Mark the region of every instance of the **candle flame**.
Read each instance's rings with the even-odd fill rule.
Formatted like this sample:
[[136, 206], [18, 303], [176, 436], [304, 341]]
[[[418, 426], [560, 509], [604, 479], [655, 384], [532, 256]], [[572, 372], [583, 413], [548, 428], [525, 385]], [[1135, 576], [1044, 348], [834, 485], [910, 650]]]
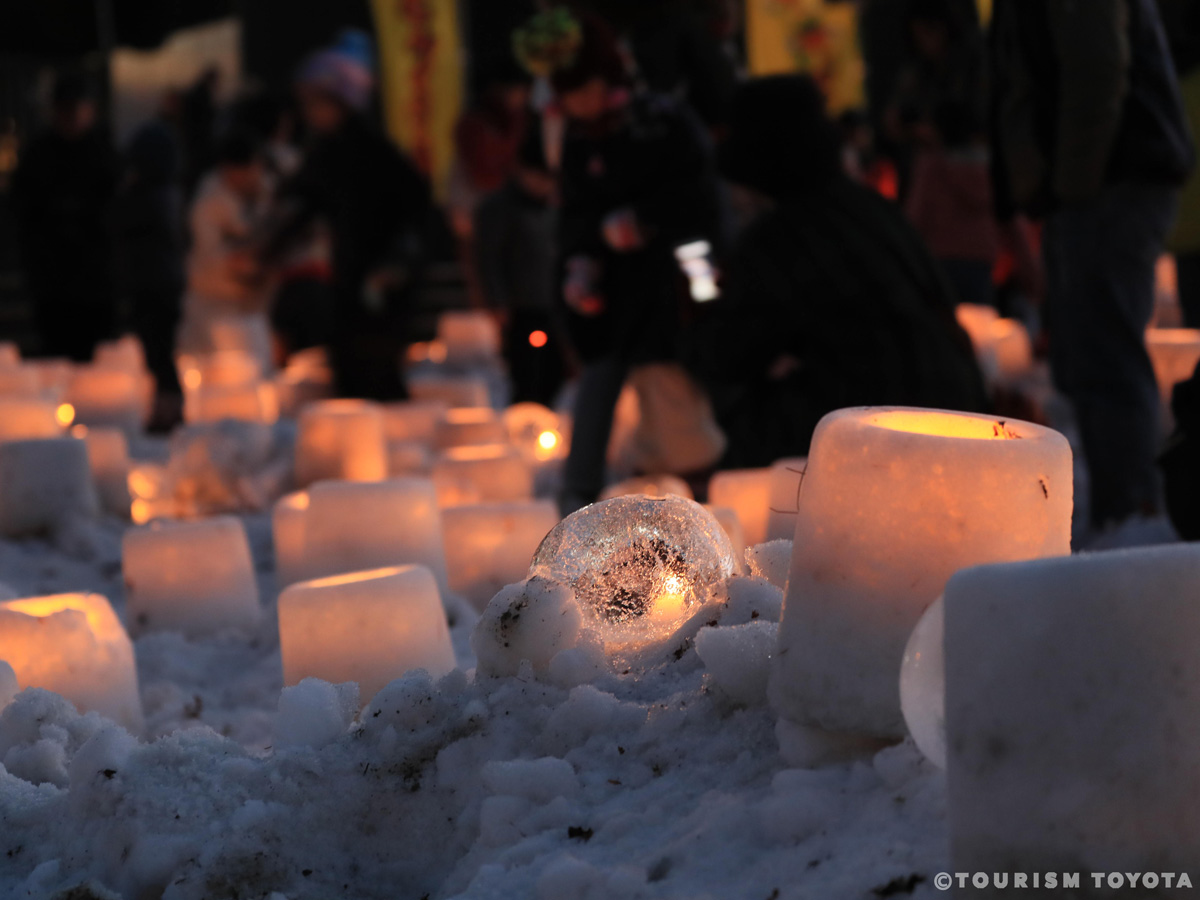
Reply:
[[547, 430], [542, 432], [538, 437], [538, 445], [544, 450], [550, 451], [557, 447], [559, 441], [559, 437], [555, 432]]
[[55, 414], [56, 420], [61, 427], [66, 428], [70, 426], [75, 419], [76, 411], [73, 405], [69, 403], [62, 403], [57, 408]]

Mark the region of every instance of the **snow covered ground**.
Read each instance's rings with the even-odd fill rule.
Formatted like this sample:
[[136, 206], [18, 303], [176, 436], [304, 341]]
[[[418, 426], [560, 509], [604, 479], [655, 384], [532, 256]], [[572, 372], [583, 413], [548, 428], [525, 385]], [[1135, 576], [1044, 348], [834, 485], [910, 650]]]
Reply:
[[[0, 716], [0, 896], [188, 900], [334, 898], [748, 898], [938, 897], [931, 878], [948, 865], [944, 779], [909, 742], [848, 762], [808, 770], [789, 767], [780, 754], [775, 717], [765, 703], [765, 654], [771, 646], [782, 592], [764, 579], [734, 577], [725, 600], [705, 607], [648, 656], [616, 670], [585, 640], [534, 666], [505, 658], [485, 626], [479, 675], [470, 640], [476, 616], [465, 603], [451, 605], [452, 633], [461, 668], [435, 684], [419, 672], [391, 684], [360, 713], [347, 692], [314, 680], [289, 690], [282, 701], [268, 518], [245, 516], [268, 613], [257, 632], [191, 640], [172, 634], [143, 635], [135, 644], [148, 733], [142, 741], [94, 715], [82, 716], [52, 693], [25, 691]], [[0, 543], [0, 578], [18, 595], [94, 589], [122, 608], [118, 520], [64, 531], [52, 542]]]

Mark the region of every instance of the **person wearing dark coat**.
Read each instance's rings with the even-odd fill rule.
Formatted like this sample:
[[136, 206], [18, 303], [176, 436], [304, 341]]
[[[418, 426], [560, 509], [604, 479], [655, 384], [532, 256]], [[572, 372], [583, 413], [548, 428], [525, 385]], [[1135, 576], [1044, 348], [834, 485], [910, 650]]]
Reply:
[[1179, 189], [1194, 164], [1194, 155], [1176, 77], [1155, 0], [995, 0], [991, 30], [994, 117], [993, 162], [1000, 213], [1019, 211], [1044, 219], [1043, 244], [1046, 272], [1045, 320], [1054, 382], [1074, 405], [1090, 475], [1090, 516], [1094, 527], [1110, 526], [1136, 515], [1155, 513], [1161, 502], [1155, 459], [1160, 433], [1160, 397], [1143, 336], [1154, 310], [1155, 266], [1175, 214]]
[[432, 214], [429, 187], [422, 175], [366, 117], [373, 81], [368, 64], [342, 47], [316, 53], [302, 67], [297, 81], [301, 112], [313, 139], [300, 170], [280, 189], [279, 206], [287, 212], [268, 243], [267, 257], [274, 256], [318, 216], [328, 224], [332, 246], [334, 321], [329, 346], [337, 393], [343, 396], [388, 400], [406, 396], [399, 368], [404, 341], [404, 311], [418, 277], [424, 236]]
[[137, 130], [126, 151], [126, 176], [114, 203], [113, 228], [117, 265], [117, 284], [128, 303], [131, 326], [143, 344], [148, 367], [155, 377], [160, 400], [159, 411], [166, 417], [173, 397], [177, 411], [181, 393], [174, 360], [174, 338], [181, 314], [181, 299], [185, 286], [184, 263], [183, 194], [179, 179], [179, 150], [170, 129], [161, 122], [151, 122]]
[[22, 265], [34, 306], [34, 317], [42, 354], [88, 361], [97, 343], [111, 336], [116, 314], [112, 275], [112, 253], [106, 222], [116, 184], [117, 165], [111, 146], [94, 121], [94, 110], [81, 77], [63, 76], [54, 86], [51, 128], [34, 137], [22, 154], [11, 188], [18, 227]]
[[561, 507], [567, 512], [593, 501], [603, 487], [606, 452], [616, 401], [631, 366], [676, 359], [681, 310], [687, 302], [687, 284], [675, 255], [676, 247], [701, 240], [717, 243], [719, 218], [714, 160], [703, 128], [686, 107], [667, 97], [633, 93], [626, 64], [611, 30], [599, 19], [584, 16], [578, 23], [579, 46], [566, 63], [553, 68], [550, 75], [558, 107], [566, 122], [561, 157], [558, 243], [568, 334], [584, 364], [579, 383], [571, 448], [565, 468]]
[[734, 184], [769, 199], [770, 206], [739, 235], [729, 255], [721, 297], [692, 331], [688, 355], [694, 371], [710, 388], [717, 417], [729, 441], [724, 468], [763, 467], [780, 458], [806, 455], [815, 425], [828, 411], [858, 405], [909, 405], [970, 411], [987, 410], [986, 392], [968, 338], [954, 320], [954, 298], [936, 262], [896, 206], [852, 180], [841, 170], [838, 134], [825, 114], [820, 91], [808, 76], [779, 76], [748, 82], [735, 94], [728, 135], [719, 156], [722, 173]]

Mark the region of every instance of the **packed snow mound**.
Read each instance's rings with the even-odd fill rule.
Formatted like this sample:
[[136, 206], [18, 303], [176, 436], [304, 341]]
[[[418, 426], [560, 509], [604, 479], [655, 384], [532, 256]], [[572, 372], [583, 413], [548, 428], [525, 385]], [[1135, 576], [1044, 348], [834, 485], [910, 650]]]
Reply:
[[751, 547], [746, 549], [746, 561], [753, 576], [769, 581], [782, 591], [786, 590], [794, 541], [787, 539], [778, 539]]

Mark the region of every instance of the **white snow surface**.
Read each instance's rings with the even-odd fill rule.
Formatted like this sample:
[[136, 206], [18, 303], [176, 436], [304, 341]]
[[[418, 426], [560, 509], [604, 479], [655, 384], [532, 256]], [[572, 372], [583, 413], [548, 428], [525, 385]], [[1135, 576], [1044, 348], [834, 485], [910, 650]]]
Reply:
[[[308, 680], [282, 693], [268, 517], [245, 516], [266, 613], [252, 634], [231, 631], [198, 639], [156, 632], [135, 641], [148, 734], [138, 737], [45, 691], [25, 690], [0, 713], [0, 897], [93, 900], [291, 900], [423, 898], [661, 898], [867, 900], [880, 896], [935, 898], [932, 875], [948, 867], [944, 779], [909, 742], [816, 769], [789, 768], [780, 754], [775, 716], [765, 702], [764, 679], [782, 592], [764, 578], [735, 576], [664, 644], [614, 669], [597, 640], [579, 625], [579, 610], [568, 589], [532, 583], [503, 591], [475, 635], [481, 672], [471, 645], [478, 616], [464, 600], [447, 603], [459, 669], [435, 683], [419, 671], [394, 682], [358, 710], [353, 687]], [[0, 581], [22, 596], [80, 589], [104, 593], [121, 613], [120, 522], [75, 523], [52, 540], [0, 542]], [[516, 629], [503, 612], [521, 602], [529, 612]]]

